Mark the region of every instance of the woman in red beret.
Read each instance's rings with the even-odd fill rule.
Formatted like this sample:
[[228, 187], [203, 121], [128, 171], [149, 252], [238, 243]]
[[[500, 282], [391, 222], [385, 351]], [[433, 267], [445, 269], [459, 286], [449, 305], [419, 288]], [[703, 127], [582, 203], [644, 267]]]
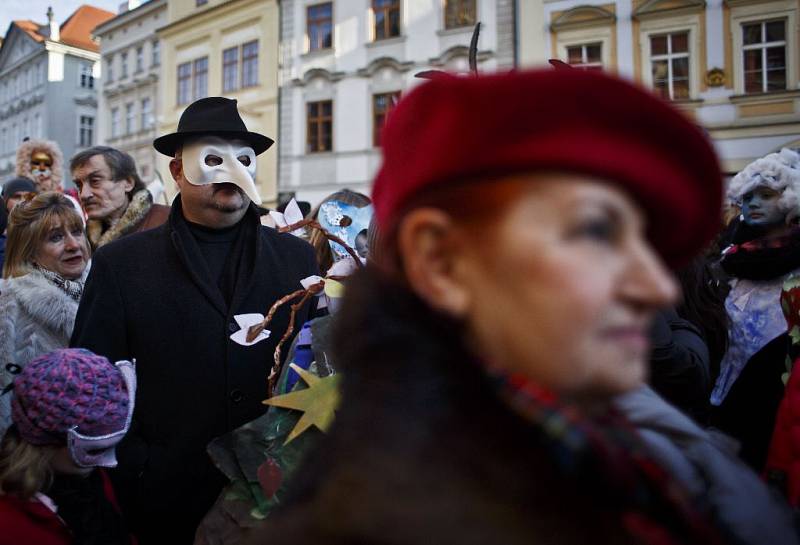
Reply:
[[382, 263], [372, 264], [352, 280], [339, 315], [336, 352], [342, 369], [342, 401], [333, 428], [298, 472], [292, 496], [252, 539], [252, 543], [531, 544], [708, 544], [729, 542], [713, 514], [655, 462], [631, 423], [612, 407], [616, 396], [639, 388], [646, 378], [650, 320], [658, 308], [674, 301], [679, 293], [667, 267], [685, 263], [714, 235], [721, 198], [720, 172], [710, 143], [686, 118], [645, 91], [603, 74], [562, 70], [470, 77], [441, 77], [420, 86], [399, 102], [383, 133], [383, 164], [374, 185], [373, 202], [382, 238]]

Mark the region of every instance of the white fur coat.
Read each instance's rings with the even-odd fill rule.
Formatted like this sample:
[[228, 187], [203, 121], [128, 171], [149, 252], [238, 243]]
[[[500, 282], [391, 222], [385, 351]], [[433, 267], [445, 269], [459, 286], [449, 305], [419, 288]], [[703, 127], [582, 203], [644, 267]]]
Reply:
[[[49, 281], [40, 272], [34, 271], [25, 276], [4, 280], [0, 294], [0, 393], [14, 380], [14, 366], [21, 368], [33, 358], [53, 350], [67, 347], [73, 330], [79, 303]], [[0, 439], [11, 422], [10, 415], [10, 393], [0, 395]], [[88, 267], [80, 280], [84, 281], [88, 272]]]

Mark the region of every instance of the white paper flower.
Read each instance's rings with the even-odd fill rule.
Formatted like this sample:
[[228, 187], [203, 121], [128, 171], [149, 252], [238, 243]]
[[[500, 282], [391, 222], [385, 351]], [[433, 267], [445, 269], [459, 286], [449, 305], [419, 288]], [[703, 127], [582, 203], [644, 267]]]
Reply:
[[251, 313], [247, 314], [235, 315], [234, 319], [241, 329], [230, 336], [230, 339], [242, 346], [250, 346], [255, 344], [270, 337], [270, 331], [265, 329], [251, 342], [247, 342], [247, 335], [249, 328], [264, 321], [264, 315], [257, 313]]
[[[303, 220], [304, 218], [299, 206], [293, 197], [286, 206], [284, 213], [279, 212], [274, 210], [270, 210], [269, 213], [278, 228], [287, 227]], [[290, 233], [296, 236], [302, 236], [305, 230], [301, 229], [296, 229]]]
[[301, 280], [300, 283], [302, 285], [303, 289], [308, 290], [312, 286], [324, 280], [321, 276], [313, 275], [308, 277]]

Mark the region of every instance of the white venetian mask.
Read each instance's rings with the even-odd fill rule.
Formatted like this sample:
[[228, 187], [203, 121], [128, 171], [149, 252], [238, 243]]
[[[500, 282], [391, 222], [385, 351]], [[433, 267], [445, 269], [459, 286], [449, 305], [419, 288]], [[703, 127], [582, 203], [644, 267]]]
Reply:
[[187, 180], [194, 185], [205, 185], [215, 183], [231, 183], [242, 189], [252, 202], [259, 205], [262, 201], [255, 185], [256, 165], [256, 157], [253, 148], [240, 141], [231, 141], [215, 136], [206, 136], [189, 143], [183, 147], [182, 159], [184, 172]]

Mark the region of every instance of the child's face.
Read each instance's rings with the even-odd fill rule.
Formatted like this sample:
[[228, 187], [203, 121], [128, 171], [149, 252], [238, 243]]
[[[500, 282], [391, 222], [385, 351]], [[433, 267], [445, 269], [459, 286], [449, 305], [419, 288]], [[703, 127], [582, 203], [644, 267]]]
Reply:
[[362, 259], [366, 259], [368, 256], [368, 250], [367, 237], [362, 234], [358, 234], [355, 240], [355, 248], [356, 252]]
[[54, 472], [59, 474], [68, 475], [86, 476], [90, 474], [94, 468], [87, 468], [79, 467], [73, 460], [70, 454], [68, 447], [64, 446], [56, 449], [52, 459], [51, 460], [51, 466]]

